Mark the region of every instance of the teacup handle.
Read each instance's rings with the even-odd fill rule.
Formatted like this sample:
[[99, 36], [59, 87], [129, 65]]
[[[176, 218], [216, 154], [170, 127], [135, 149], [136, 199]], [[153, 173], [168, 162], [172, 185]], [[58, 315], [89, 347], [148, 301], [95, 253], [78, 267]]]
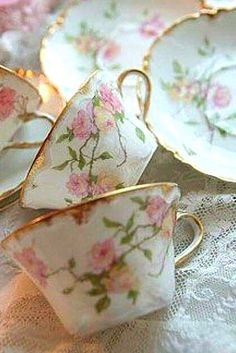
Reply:
[[201, 222], [197, 217], [192, 214], [188, 213], [178, 213], [177, 216], [177, 221], [181, 220], [182, 219], [187, 219], [192, 227], [194, 232], [194, 234], [192, 242], [184, 251], [175, 258], [175, 264], [177, 268], [179, 266], [187, 260], [198, 247], [202, 241], [203, 240], [204, 230], [203, 226]]
[[[20, 142], [11, 142], [6, 145], [3, 149], [3, 150], [12, 149], [29, 149], [33, 148], [40, 147], [44, 141], [26, 142], [28, 141], [23, 142], [19, 141]], [[37, 111], [33, 113], [29, 113], [19, 118], [24, 122], [27, 122], [38, 119], [46, 120], [47, 121], [53, 126], [55, 122], [52, 116], [51, 116], [47, 114]]]
[[142, 116], [144, 121], [146, 117], [150, 106], [151, 92], [151, 82], [149, 78], [145, 72], [139, 69], [129, 69], [124, 71], [118, 76], [117, 83], [119, 89], [122, 95], [122, 89], [123, 83], [126, 78], [131, 75], [136, 75], [140, 77], [144, 80], [146, 88], [145, 97], [144, 101], [141, 105], [139, 100], [139, 104], [142, 110]]

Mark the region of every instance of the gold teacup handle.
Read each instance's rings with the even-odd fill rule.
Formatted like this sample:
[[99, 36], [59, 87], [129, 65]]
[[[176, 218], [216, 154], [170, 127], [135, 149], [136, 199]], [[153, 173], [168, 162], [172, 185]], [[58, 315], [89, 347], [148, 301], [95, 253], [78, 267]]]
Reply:
[[139, 69], [130, 69], [126, 70], [120, 74], [117, 80], [117, 84], [119, 89], [122, 95], [122, 89], [123, 83], [126, 78], [131, 75], [136, 75], [140, 77], [144, 80], [146, 88], [145, 97], [144, 103], [141, 106], [143, 119], [144, 121], [146, 117], [150, 106], [151, 92], [151, 82], [149, 78], [145, 72]]
[[[1, 150], [14, 149], [29, 149], [33, 148], [40, 147], [44, 141], [26, 142], [16, 141], [18, 142], [9, 142], [7, 146], [6, 146]], [[36, 111], [37, 112], [25, 114], [24, 116], [18, 118], [20, 119], [24, 122], [28, 122], [34, 120], [39, 119], [48, 121], [51, 125], [52, 126], [53, 126], [55, 122], [53, 118], [53, 117], [47, 114]]]
[[186, 261], [199, 246], [203, 239], [204, 231], [204, 230], [203, 226], [201, 222], [197, 217], [192, 214], [188, 213], [178, 213], [177, 216], [177, 222], [181, 219], [187, 219], [189, 220], [189, 224], [192, 226], [194, 233], [193, 239], [191, 244], [180, 254], [175, 258], [175, 264], [177, 268], [179, 266]]

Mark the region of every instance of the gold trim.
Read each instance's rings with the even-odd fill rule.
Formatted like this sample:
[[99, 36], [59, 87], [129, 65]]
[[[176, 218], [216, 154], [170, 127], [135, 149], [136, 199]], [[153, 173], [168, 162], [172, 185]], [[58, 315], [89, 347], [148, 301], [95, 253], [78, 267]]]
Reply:
[[[117, 83], [119, 89], [122, 95], [122, 86], [125, 79], [130, 75], [135, 75], [139, 76], [144, 80], [146, 88], [145, 97], [145, 98], [142, 109], [142, 114], [143, 120], [145, 120], [150, 106], [151, 92], [151, 82], [149, 78], [145, 72], [143, 70], [137, 69], [133, 68], [135, 69], [129, 69], [124, 71], [118, 76]], [[138, 99], [139, 103], [141, 103], [141, 99], [139, 97]]]
[[43, 163], [37, 163], [38, 158], [42, 160], [40, 161], [45, 161], [45, 155], [44, 155], [47, 145], [50, 140], [51, 137], [54, 130], [63, 119], [66, 112], [71, 106], [74, 102], [74, 98], [75, 99], [81, 94], [83, 94], [83, 92], [89, 85], [92, 78], [97, 74], [98, 70], [96, 70], [82, 83], [78, 90], [66, 104], [62, 111], [55, 122], [53, 127], [49, 132], [40, 148], [35, 157], [27, 174], [20, 193], [20, 197], [19, 202], [20, 206], [24, 208], [28, 208], [28, 207], [24, 205], [24, 194], [30, 178], [36, 173], [36, 171], [42, 167]]
[[[213, 9], [202, 9], [201, 11], [188, 15], [181, 17], [175, 21], [168, 27], [157, 37], [149, 48], [146, 52], [143, 59], [143, 71], [149, 74], [149, 68], [152, 51], [155, 47], [164, 37], [172, 32], [177, 27], [181, 24], [188, 21], [193, 21], [198, 19], [203, 16], [209, 16], [213, 18], [223, 13], [234, 11], [236, 11], [236, 7], [235, 7], [228, 9], [229, 8]], [[217, 176], [213, 174], [207, 173], [201, 168], [199, 169], [198, 165], [189, 161], [185, 160], [185, 159], [178, 151], [173, 149], [164, 139], [158, 136], [156, 132], [148, 118], [146, 117], [145, 122], [149, 130], [153, 133], [156, 138], [158, 143], [162, 146], [168, 151], [173, 153], [174, 157], [184, 163], [192, 167], [199, 172], [205, 175], [217, 178], [217, 179], [225, 181], [234, 183], [236, 182], [236, 178]]]
[[203, 239], [204, 233], [204, 228], [199, 218], [192, 214], [188, 213], [181, 213], [177, 214], [177, 221], [178, 221], [183, 218], [189, 218], [196, 225], [198, 229], [198, 233], [196, 232], [195, 232], [192, 243], [179, 255], [176, 257], [175, 262], [175, 266], [177, 267], [181, 265], [190, 258], [194, 251], [198, 248], [201, 243]]
[[24, 232], [29, 229], [31, 229], [34, 225], [50, 221], [53, 218], [78, 209], [84, 205], [95, 203], [98, 201], [109, 198], [113, 198], [118, 195], [122, 195], [138, 190], [144, 190], [146, 189], [167, 186], [167, 185], [173, 188], [177, 188], [180, 192], [179, 186], [176, 183], [162, 182], [160, 183], [154, 183], [139, 185], [132, 186], [125, 188], [109, 192], [96, 197], [90, 200], [86, 200], [76, 205], [71, 206], [60, 210], [53, 211], [45, 215], [36, 218], [30, 222], [24, 225], [9, 235], [3, 240], [2, 240], [0, 244], [2, 248], [5, 248], [5, 244], [9, 242], [13, 238], [17, 239], [22, 236], [24, 236]]
[[[71, 105], [74, 104], [74, 100], [89, 89], [90, 82], [99, 72], [99, 70], [95, 70], [97, 71], [92, 72], [90, 76], [81, 84], [78, 90], [66, 104], [64, 108], [58, 117], [53, 127], [45, 139], [39, 150], [36, 155], [33, 161], [29, 171], [26, 176], [25, 181], [21, 190], [19, 204], [24, 208], [29, 208], [24, 205], [24, 194], [30, 178], [42, 167], [45, 160], [45, 151], [53, 133], [56, 128], [65, 117], [66, 112], [70, 109]], [[129, 69], [120, 74], [117, 80], [117, 84], [120, 91], [121, 91], [123, 82], [127, 75], [131, 74], [135, 74], [140, 75], [145, 79], [147, 90], [147, 94], [143, 110], [144, 114], [146, 114], [148, 110], [150, 103], [151, 84], [148, 77], [142, 70], [136, 69]], [[40, 159], [42, 163], [37, 163], [38, 159]]]
[[[38, 108], [42, 103], [42, 99], [37, 89], [29, 82], [24, 78], [23, 78], [17, 74], [17, 73], [10, 69], [2, 65], [0, 65], [0, 75], [3, 74], [9, 74], [15, 77], [20, 80], [23, 80], [26, 85], [27, 85], [32, 88], [32, 89], [37, 95], [39, 99]], [[1, 202], [5, 199], [12, 196], [15, 192], [19, 191], [22, 186], [23, 182], [22, 180], [17, 186], [13, 188], [1, 193], [0, 196], [0, 202]]]
[[[80, 2], [80, 0], [70, 0], [68, 4], [64, 6], [64, 8], [60, 13], [56, 20], [51, 23], [48, 27], [41, 41], [40, 46], [39, 56], [40, 66], [43, 73], [46, 77], [48, 76], [46, 73], [44, 62], [44, 52], [46, 49], [48, 45], [48, 41], [51, 36], [64, 24], [65, 18], [72, 7], [78, 5]], [[53, 84], [58, 90], [62, 95], [61, 89], [58, 87], [53, 83]]]

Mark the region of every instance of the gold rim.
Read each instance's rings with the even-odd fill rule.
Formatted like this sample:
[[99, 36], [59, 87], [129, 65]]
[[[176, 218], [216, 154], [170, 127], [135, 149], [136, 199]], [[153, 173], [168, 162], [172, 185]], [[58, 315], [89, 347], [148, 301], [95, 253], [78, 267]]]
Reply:
[[115, 190], [101, 195], [89, 200], [82, 201], [81, 203], [59, 210], [50, 212], [47, 214], [36, 218], [30, 222], [24, 225], [9, 235], [5, 239], [1, 241], [0, 245], [4, 248], [6, 243], [13, 238], [19, 238], [20, 236], [24, 236], [24, 232], [28, 229], [31, 229], [35, 225], [41, 223], [47, 222], [53, 218], [78, 209], [86, 204], [96, 203], [96, 202], [104, 199], [113, 198], [119, 195], [123, 195], [135, 191], [142, 190], [159, 187], [165, 186], [169, 186], [173, 188], [177, 188], [180, 192], [179, 186], [175, 183], [163, 182], [161, 183], [155, 183], [139, 185], [132, 186], [118, 190]]
[[181, 219], [189, 218], [191, 220], [193, 224], [195, 224], [198, 229], [198, 233], [194, 231], [194, 234], [192, 242], [182, 253], [175, 258], [175, 266], [178, 267], [181, 265], [190, 258], [196, 249], [198, 248], [202, 241], [204, 236], [204, 228], [201, 222], [198, 217], [190, 213], [178, 213], [177, 216], [177, 222]]
[[[236, 11], [235, 7], [230, 8], [212, 9], [203, 9], [200, 11], [189, 15], [183, 16], [176, 20], [159, 35], [154, 41], [147, 51], [144, 57], [143, 62], [143, 70], [149, 75], [149, 70], [150, 60], [152, 52], [155, 47], [164, 37], [172, 32], [177, 27], [181, 24], [190, 21], [194, 21], [198, 19], [203, 16], [208, 16], [214, 18], [222, 13], [228, 13], [226, 12]], [[148, 118], [146, 118], [145, 122], [149, 130], [153, 133], [157, 140], [157, 142], [167, 150], [173, 154], [175, 158], [188, 165], [192, 167], [199, 172], [205, 175], [209, 176], [214, 177], [220, 180], [234, 183], [236, 182], [236, 178], [228, 177], [224, 177], [213, 174], [207, 173], [201, 168], [199, 169], [198, 165], [186, 160], [178, 151], [173, 149], [164, 138], [159, 137]]]
[[[40, 45], [39, 57], [40, 65], [42, 71], [47, 78], [47, 76], [44, 63], [44, 52], [48, 45], [48, 41], [49, 39], [54, 33], [58, 29], [64, 24], [65, 18], [70, 9], [74, 6], [79, 4], [81, 0], [71, 0], [64, 8], [56, 19], [56, 20], [51, 23], [48, 27], [45, 34], [42, 39]], [[59, 87], [57, 87], [58, 90], [61, 94], [61, 91]]]
[[[2, 65], [0, 65], [0, 75], [7, 72], [9, 74], [10, 74], [18, 79], [23, 80], [27, 85], [31, 87], [34, 92], [37, 93], [39, 99], [39, 103], [38, 108], [42, 103], [42, 99], [37, 89], [29, 82], [24, 78], [23, 78], [17, 74], [17, 73], [10, 69]], [[0, 196], [0, 202], [1, 202], [5, 199], [12, 196], [14, 194], [20, 190], [24, 181], [23, 179], [16, 187], [15, 187], [6, 191], [1, 193]]]
[[[40, 169], [43, 165], [45, 159], [44, 157], [44, 153], [46, 149], [47, 145], [50, 140], [51, 137], [54, 130], [62, 120], [64, 117], [64, 115], [74, 102], [74, 98], [75, 99], [81, 94], [83, 94], [83, 91], [86, 90], [92, 78], [96, 75], [98, 71], [96, 70], [82, 83], [78, 90], [66, 104], [62, 111], [55, 122], [53, 127], [49, 132], [43, 143], [40, 148], [36, 155], [26, 176], [25, 180], [21, 189], [19, 202], [21, 206], [21, 207], [25, 208], [29, 208], [28, 207], [24, 205], [24, 194], [30, 178], [34, 175], [36, 171]], [[37, 162], [40, 158], [41, 162], [42, 163], [37, 163]]]

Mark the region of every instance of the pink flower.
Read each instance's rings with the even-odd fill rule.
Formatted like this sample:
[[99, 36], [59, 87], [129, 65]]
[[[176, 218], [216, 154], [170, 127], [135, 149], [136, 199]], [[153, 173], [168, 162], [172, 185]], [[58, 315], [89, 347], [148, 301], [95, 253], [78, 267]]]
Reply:
[[116, 126], [114, 114], [109, 110], [110, 108], [110, 106], [106, 107], [105, 105], [101, 106], [98, 106], [94, 107], [94, 118], [95, 116], [96, 126], [97, 126], [99, 130], [104, 131], [102, 132], [108, 131], [112, 129]]
[[109, 270], [110, 267], [116, 259], [116, 254], [114, 240], [112, 239], [107, 239], [105, 240], [97, 243], [92, 247], [90, 255], [91, 257], [91, 264], [93, 268], [96, 273], [101, 273], [104, 271]]
[[164, 21], [161, 19], [160, 15], [156, 14], [150, 19], [142, 23], [139, 29], [139, 31], [143, 36], [148, 38], [157, 36], [160, 32], [160, 31], [164, 29], [165, 25]]
[[218, 108], [226, 108], [230, 103], [232, 99], [232, 96], [230, 91], [228, 87], [223, 85], [217, 84], [213, 92], [212, 99], [214, 106]]
[[138, 281], [135, 277], [132, 270], [131, 269], [128, 265], [125, 265], [121, 267], [115, 265], [109, 273], [109, 277], [104, 279], [103, 281], [102, 281], [106, 288], [108, 292], [115, 293], [122, 293], [127, 292], [132, 289], [134, 289], [133, 290], [138, 288]]
[[173, 208], [169, 208], [169, 209], [163, 221], [161, 229], [161, 235], [166, 238], [168, 238], [172, 236], [176, 221], [176, 214]]
[[122, 105], [120, 100], [117, 95], [115, 95], [109, 87], [105, 84], [101, 84], [98, 91], [99, 91], [99, 96], [104, 106], [114, 114], [117, 112], [120, 113], [122, 112]]
[[42, 21], [44, 17], [50, 10], [55, 4], [55, 0], [47, 0], [49, 1], [41, 0], [0, 0], [0, 32], [3, 32], [11, 30], [30, 31], [35, 30]]
[[146, 210], [147, 215], [152, 224], [154, 224], [159, 227], [161, 227], [163, 221], [167, 213], [169, 208], [169, 204], [161, 197], [160, 196], [156, 196], [154, 197], [149, 199], [148, 204]]
[[47, 283], [46, 278], [48, 268], [47, 267], [37, 256], [34, 250], [30, 247], [29, 247], [27, 248], [26, 248], [20, 252], [16, 252], [15, 251], [14, 256], [19, 263], [39, 282], [41, 286], [46, 287]]
[[16, 91], [12, 89], [7, 87], [3, 87], [0, 91], [0, 121], [2, 121], [9, 117], [9, 116], [14, 110], [14, 102], [16, 95]]
[[83, 141], [84, 140], [88, 139], [92, 133], [96, 133], [97, 129], [95, 123], [94, 124], [93, 111], [93, 105], [91, 100], [88, 100], [85, 105], [84, 109], [80, 109], [77, 114], [77, 116], [73, 119], [71, 127], [73, 131], [74, 136]]
[[113, 41], [110, 41], [102, 48], [101, 53], [102, 57], [106, 60], [109, 61], [114, 59], [120, 52], [120, 47], [117, 43]]
[[87, 35], [82, 35], [78, 38], [76, 40], [76, 46], [80, 53], [83, 54], [89, 54], [93, 55], [97, 53], [97, 51], [101, 48], [103, 44], [103, 40], [96, 37], [95, 35], [91, 34], [85, 34]]
[[88, 196], [89, 192], [89, 177], [87, 173], [85, 172], [84, 172], [80, 174], [73, 173], [70, 175], [69, 180], [66, 184], [66, 186], [71, 194], [76, 196], [84, 198], [84, 197]]
[[96, 184], [93, 185], [93, 193], [94, 195], [98, 195], [104, 193], [109, 192], [115, 189], [116, 186], [119, 182], [117, 178], [115, 176], [106, 174], [107, 173], [102, 173], [98, 176]]

